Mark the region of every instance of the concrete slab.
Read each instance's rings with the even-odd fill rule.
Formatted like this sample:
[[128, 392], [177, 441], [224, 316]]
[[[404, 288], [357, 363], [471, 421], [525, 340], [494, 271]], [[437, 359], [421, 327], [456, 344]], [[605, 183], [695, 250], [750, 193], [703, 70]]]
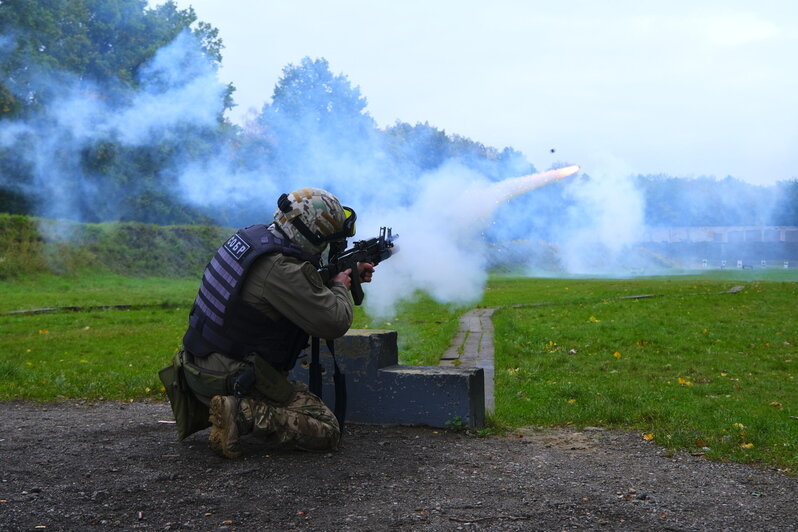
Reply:
[[[425, 425], [444, 428], [454, 423], [459, 423], [472, 428], [484, 428], [485, 401], [484, 372], [480, 367], [403, 366], [398, 364], [397, 335], [396, 331], [352, 330], [334, 344], [339, 367], [346, 376], [348, 397], [346, 420], [354, 423]], [[322, 346], [320, 359], [323, 369], [322, 399], [332, 410], [335, 406], [335, 394], [333, 380], [333, 363], [326, 346]], [[290, 379], [308, 382], [309, 353], [291, 372]]]

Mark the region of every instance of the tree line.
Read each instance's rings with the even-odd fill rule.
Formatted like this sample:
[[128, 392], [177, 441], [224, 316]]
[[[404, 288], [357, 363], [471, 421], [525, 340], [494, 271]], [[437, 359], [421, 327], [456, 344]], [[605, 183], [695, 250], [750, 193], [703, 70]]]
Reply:
[[[100, 102], [110, 110], [143, 96], [158, 98], [160, 88], [172, 82], [168, 71], [149, 68], [159, 51], [183, 35], [189, 35], [210, 69], [217, 69], [223, 62], [223, 42], [216, 27], [199, 20], [192, 8], [180, 9], [172, 1], [150, 8], [145, 0], [3, 0], [0, 7], [0, 213], [41, 214], [49, 204], [69, 195], [71, 200], [68, 218], [88, 222], [115, 220], [166, 224], [211, 223], [238, 225], [243, 218], [263, 217], [263, 205], [244, 199], [204, 205], [175, 192], [185, 184], [186, 166], [217, 173], [217, 179], [243, 180], [248, 174], [283, 183], [298, 175], [317, 186], [336, 188], [344, 182], [400, 203], [410, 201], [415, 187], [399, 185], [454, 162], [493, 181], [536, 171], [522, 153], [510, 147], [497, 149], [425, 123], [399, 123], [380, 129], [367, 111], [367, 100], [345, 75], [333, 73], [327, 60], [306, 58], [285, 67], [269, 102], [244, 126], [232, 124], [223, 115], [236, 104], [233, 83], [214, 95], [215, 118], [212, 122], [172, 121], [149, 131], [147, 143], [127, 141], [118, 131], [94, 132], [90, 142], [74, 143], [78, 134], [68, 128], [53, 137], [52, 130], [63, 125], [64, 110], [53, 107], [74, 102]], [[658, 225], [757, 225], [761, 224], [798, 225], [798, 180], [786, 181], [770, 187], [757, 187], [732, 178], [683, 179], [661, 175], [634, 178], [646, 201], [646, 223]], [[535, 210], [540, 215], [565, 211], [572, 202], [563, 186], [549, 186], [536, 195]], [[47, 128], [53, 145], [43, 150], [37, 128]], [[185, 57], [176, 59], [178, 68], [190, 73], [192, 66]], [[64, 99], [66, 90], [83, 99]], [[49, 158], [45, 165], [39, 160], [44, 152]], [[125, 198], [109, 203], [106, 198]]]

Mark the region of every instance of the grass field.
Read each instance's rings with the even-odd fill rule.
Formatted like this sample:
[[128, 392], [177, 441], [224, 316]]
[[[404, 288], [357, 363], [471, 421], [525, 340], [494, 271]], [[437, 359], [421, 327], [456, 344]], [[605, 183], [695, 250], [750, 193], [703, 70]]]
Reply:
[[503, 307], [494, 315], [496, 358], [496, 421], [506, 425], [594, 425], [637, 429], [646, 437], [669, 447], [686, 449], [712, 457], [751, 462], [757, 461], [794, 470], [798, 464], [798, 334], [795, 317], [798, 283], [790, 281], [733, 280], [731, 275], [721, 271], [721, 281], [701, 276], [623, 280], [550, 279], [546, 280], [496, 279], [486, 294], [484, 305]]
[[[798, 287], [795, 272], [769, 271], [733, 271], [628, 280], [492, 278], [480, 305], [500, 308], [494, 316], [496, 349], [496, 412], [492, 419], [497, 426], [548, 425], [627, 427], [667, 447], [687, 449], [713, 458], [761, 463], [795, 471], [798, 467], [798, 333], [795, 316]], [[168, 363], [184, 332], [187, 314], [197, 286], [197, 280], [136, 279], [107, 275], [64, 277], [45, 275], [0, 282], [0, 400], [121, 399], [164, 398], [156, 371]], [[434, 364], [457, 330], [459, 316], [467, 309], [454, 310], [420, 296], [387, 322], [372, 321], [358, 309], [355, 327], [398, 329], [402, 363]], [[79, 311], [9, 314], [13, 310], [69, 306], [82, 307]], [[116, 305], [130, 305], [125, 309], [108, 310]]]
[[[168, 364], [186, 329], [187, 318], [199, 281], [155, 278], [138, 279], [109, 274], [93, 274], [73, 277], [42, 275], [9, 281], [0, 281], [0, 332], [0, 400], [22, 399], [39, 400], [74, 398], [139, 399], [149, 397], [163, 397], [157, 371]], [[398, 331], [403, 364], [435, 364], [457, 330], [460, 313], [420, 295], [403, 305], [396, 318], [386, 321], [371, 320], [357, 306], [353, 328], [389, 328]], [[9, 313], [15, 310], [41, 309], [31, 313]], [[59, 311], [40, 311], [54, 308], [63, 308]], [[80, 307], [74, 311], [62, 307]]]

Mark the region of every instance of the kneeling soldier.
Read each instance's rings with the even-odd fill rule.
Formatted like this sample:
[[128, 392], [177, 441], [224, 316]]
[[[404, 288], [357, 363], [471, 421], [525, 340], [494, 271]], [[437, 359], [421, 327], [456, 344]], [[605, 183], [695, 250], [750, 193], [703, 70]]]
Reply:
[[[356, 215], [352, 209], [342, 206], [336, 197], [321, 189], [305, 188], [280, 197], [273, 221], [270, 225], [254, 225], [238, 231], [220, 247], [206, 268], [189, 319], [189, 327], [183, 339], [183, 347], [177, 354], [169, 376], [162, 376], [170, 396], [181, 439], [211, 424], [209, 444], [214, 451], [230, 459], [241, 455], [240, 437], [251, 433], [270, 447], [316, 450], [337, 449], [340, 439], [339, 424], [330, 409], [303, 384], [288, 380], [287, 375], [312, 336], [331, 340], [343, 336], [352, 324], [353, 306], [350, 296], [350, 269], [338, 274], [325, 285], [318, 272], [320, 257], [330, 242], [338, 242], [354, 235]], [[359, 263], [358, 272], [364, 282], [372, 280], [373, 264]]]

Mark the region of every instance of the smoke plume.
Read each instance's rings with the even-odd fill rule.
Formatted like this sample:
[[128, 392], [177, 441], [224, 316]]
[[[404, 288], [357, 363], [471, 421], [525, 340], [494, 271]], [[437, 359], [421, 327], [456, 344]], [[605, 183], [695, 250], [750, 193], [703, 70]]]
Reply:
[[[32, 199], [41, 217], [91, 221], [124, 219], [127, 201], [141, 188], [141, 168], [129, 168], [122, 188], [87, 170], [85, 162], [88, 153], [96, 154], [107, 143], [119, 148], [134, 149], [157, 144], [179, 127], [213, 129], [222, 110], [223, 95], [226, 88], [217, 78], [213, 65], [201, 52], [195, 37], [185, 30], [169, 45], [159, 50], [150, 62], [140, 68], [139, 90], [75, 77], [63, 72], [42, 73], [34, 79], [34, 85], [55, 96], [46, 106], [25, 119], [0, 121], [0, 149], [6, 149], [31, 178], [25, 182], [11, 172], [0, 174], [0, 186], [25, 194]], [[97, 213], [96, 219], [87, 219], [87, 213]]]
[[[155, 177], [173, 197], [222, 224], [239, 226], [271, 222], [278, 195], [306, 186], [326, 188], [358, 212], [358, 239], [376, 236], [383, 225], [398, 233], [400, 252], [379, 267], [373, 283], [367, 287], [367, 311], [389, 316], [398, 301], [423, 290], [441, 303], [472, 304], [481, 298], [490, 268], [509, 265], [524, 271], [548, 275], [581, 274], [626, 275], [663, 266], [636, 248], [645, 230], [645, 197], [629, 175], [594, 168], [536, 189], [521, 177], [534, 167], [516, 159], [498, 165], [499, 154], [494, 151], [476, 161], [455, 157], [429, 163], [430, 138], [404, 138], [398, 154], [366, 113], [349, 113], [353, 119], [340, 123], [325, 117], [330, 108], [312, 99], [296, 103], [296, 108], [264, 109], [265, 118], [243, 125], [243, 143], [220, 142], [214, 138], [227, 87], [218, 79], [216, 68], [189, 32], [183, 32], [140, 70], [137, 91], [71, 78], [65, 74], [42, 76], [36, 83], [59, 83], [58, 96], [44, 109], [24, 120], [0, 121], [0, 148], [14, 153], [20, 165], [28, 169], [32, 180], [24, 182], [0, 173], [0, 185], [35, 198], [41, 216], [85, 221], [87, 212], [96, 214], [96, 220], [124, 219], [129, 199], [144, 187], [143, 168], [130, 168], [125, 181], [109, 185], [85, 168], [86, 152], [102, 160], [103, 142], [111, 142], [116, 150], [168, 144], [172, 147]], [[185, 131], [194, 133], [192, 148], [179, 141]]]

